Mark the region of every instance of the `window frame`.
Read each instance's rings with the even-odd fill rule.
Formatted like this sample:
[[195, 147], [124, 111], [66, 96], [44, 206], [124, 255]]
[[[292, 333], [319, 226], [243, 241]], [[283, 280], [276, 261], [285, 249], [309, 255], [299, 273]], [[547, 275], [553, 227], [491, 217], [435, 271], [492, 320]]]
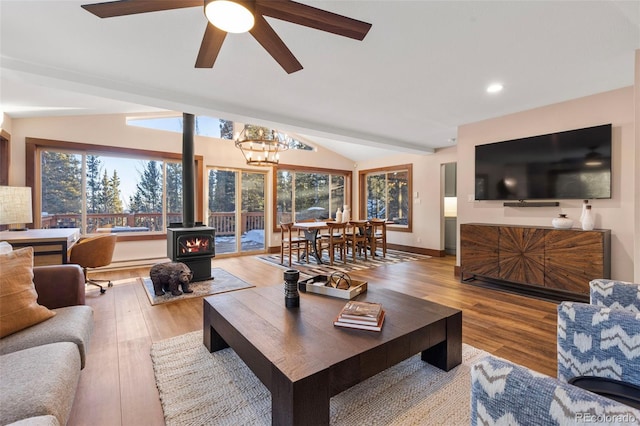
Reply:
[[[34, 228], [41, 228], [41, 205], [40, 201], [41, 185], [39, 154], [40, 150], [60, 150], [85, 155], [100, 154], [138, 158], [146, 160], [153, 159], [165, 161], [182, 161], [182, 154], [159, 151], [101, 145], [26, 137], [25, 142], [25, 150], [26, 156], [25, 163], [25, 179], [26, 185], [31, 187], [33, 192], [33, 208]], [[195, 221], [203, 221], [203, 186], [204, 160], [202, 155], [195, 155], [196, 193]], [[131, 235], [119, 234], [118, 241], [155, 240], [166, 239], [166, 232], [150, 232]]]
[[340, 175], [345, 177], [344, 190], [345, 192], [344, 197], [345, 203], [348, 199], [348, 205], [352, 207], [352, 193], [351, 189], [353, 177], [353, 171], [349, 170], [334, 169], [315, 167], [285, 164], [281, 164], [273, 167], [272, 192], [273, 196], [272, 211], [273, 232], [281, 232], [280, 225], [277, 221], [277, 202], [278, 174], [279, 171], [289, 171], [295, 173], [299, 172], [308, 173], [317, 173], [333, 175]]
[[3, 129], [0, 129], [0, 185], [9, 185], [9, 179], [10, 157], [10, 141], [11, 137], [10, 134]]
[[413, 190], [413, 179], [412, 164], [403, 164], [405, 165], [389, 166], [380, 168], [361, 170], [358, 172], [359, 204], [359, 213], [361, 218], [366, 218], [367, 212], [367, 179], [368, 175], [385, 173], [386, 174], [395, 172], [406, 171], [408, 176], [408, 192], [410, 199], [408, 203], [408, 221], [407, 225], [391, 224], [386, 225], [388, 230], [399, 232], [412, 232], [413, 212]]

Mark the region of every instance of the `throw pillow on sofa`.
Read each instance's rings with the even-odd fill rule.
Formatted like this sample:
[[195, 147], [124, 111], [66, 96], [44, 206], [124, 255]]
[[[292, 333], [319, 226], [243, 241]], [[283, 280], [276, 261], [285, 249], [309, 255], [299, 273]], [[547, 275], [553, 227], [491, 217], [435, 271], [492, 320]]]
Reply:
[[0, 338], [1, 338], [44, 321], [54, 316], [56, 313], [37, 303], [37, 294], [33, 281], [33, 247], [27, 247], [7, 253], [0, 254], [0, 301]]

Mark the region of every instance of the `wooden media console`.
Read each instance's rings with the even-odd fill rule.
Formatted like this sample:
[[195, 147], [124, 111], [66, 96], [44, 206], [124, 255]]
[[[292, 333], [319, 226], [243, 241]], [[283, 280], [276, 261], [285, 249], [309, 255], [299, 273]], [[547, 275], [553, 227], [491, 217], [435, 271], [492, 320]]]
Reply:
[[599, 278], [610, 278], [610, 248], [611, 230], [584, 231], [579, 229], [558, 229], [549, 227], [485, 224], [461, 224], [460, 228], [461, 272], [461, 281], [467, 281], [479, 278], [506, 284], [524, 290], [533, 290], [560, 295], [575, 295], [582, 300], [589, 295], [589, 281]]

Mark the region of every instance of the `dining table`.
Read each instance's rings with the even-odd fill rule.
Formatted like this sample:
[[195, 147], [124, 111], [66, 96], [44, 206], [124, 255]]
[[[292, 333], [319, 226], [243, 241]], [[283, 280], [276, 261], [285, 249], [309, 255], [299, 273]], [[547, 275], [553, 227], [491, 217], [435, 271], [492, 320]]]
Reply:
[[[317, 251], [317, 243], [321, 230], [329, 228], [326, 221], [316, 221], [314, 222], [297, 222], [293, 224], [293, 229], [297, 229], [303, 232], [305, 238], [310, 242], [311, 248], [309, 255], [313, 256], [318, 264], [323, 264], [321, 256]], [[364, 234], [367, 232], [367, 221], [351, 220], [348, 224], [354, 225], [360, 228], [360, 232]], [[303, 254], [303, 258], [309, 254]]]
[[302, 257], [306, 256], [311, 255], [316, 259], [317, 264], [323, 264], [321, 256], [317, 251], [317, 242], [320, 231], [324, 229], [328, 229], [327, 223], [323, 221], [319, 222], [297, 222], [293, 224], [293, 229], [296, 229], [302, 231], [304, 235], [304, 238], [310, 242], [311, 248], [310, 253], [304, 253]]

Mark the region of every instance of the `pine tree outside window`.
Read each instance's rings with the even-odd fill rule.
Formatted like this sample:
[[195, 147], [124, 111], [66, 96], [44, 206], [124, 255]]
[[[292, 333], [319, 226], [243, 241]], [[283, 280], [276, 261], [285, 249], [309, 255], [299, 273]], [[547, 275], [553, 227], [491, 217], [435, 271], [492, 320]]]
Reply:
[[182, 222], [182, 164], [178, 160], [137, 158], [85, 151], [76, 152], [56, 149], [44, 148], [39, 150], [39, 181], [41, 224], [43, 228], [77, 227], [85, 234], [100, 232], [136, 232], [148, 233], [163, 232], [172, 223]]
[[412, 225], [412, 164], [389, 167], [383, 169], [361, 170], [359, 175], [360, 216], [368, 219], [375, 218], [388, 220], [390, 228], [399, 231], [411, 231]]
[[338, 208], [342, 209], [345, 204], [350, 204], [350, 195], [346, 191], [349, 187], [351, 179], [351, 172], [338, 170], [316, 169], [309, 169], [293, 166], [279, 166], [276, 173], [275, 186], [276, 201], [274, 209], [274, 229], [279, 229], [279, 223], [296, 222], [310, 220], [323, 220], [334, 217]]

